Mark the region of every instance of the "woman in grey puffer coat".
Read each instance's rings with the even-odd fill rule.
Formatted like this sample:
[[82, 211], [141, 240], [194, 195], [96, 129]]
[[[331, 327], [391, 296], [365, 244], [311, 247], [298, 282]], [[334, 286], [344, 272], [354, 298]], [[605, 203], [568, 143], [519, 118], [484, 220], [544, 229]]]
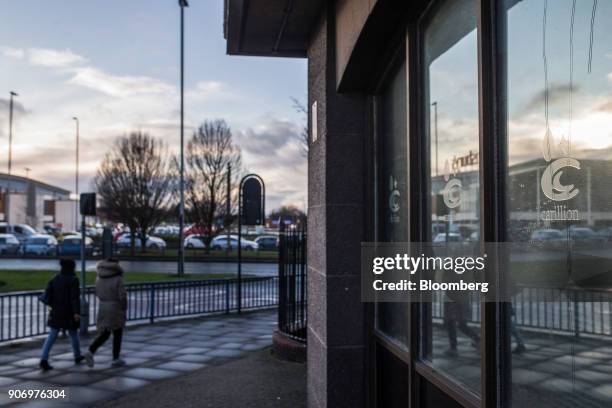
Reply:
[[123, 330], [126, 323], [127, 301], [127, 294], [123, 282], [123, 270], [116, 259], [107, 259], [98, 263], [97, 268], [96, 291], [96, 295], [99, 299], [99, 306], [96, 326], [100, 334], [89, 347], [89, 352], [85, 354], [85, 358], [89, 366], [93, 368], [94, 362], [93, 356], [99, 347], [109, 338], [112, 332], [113, 338], [113, 366], [121, 366], [126, 363], [120, 358], [120, 353]]

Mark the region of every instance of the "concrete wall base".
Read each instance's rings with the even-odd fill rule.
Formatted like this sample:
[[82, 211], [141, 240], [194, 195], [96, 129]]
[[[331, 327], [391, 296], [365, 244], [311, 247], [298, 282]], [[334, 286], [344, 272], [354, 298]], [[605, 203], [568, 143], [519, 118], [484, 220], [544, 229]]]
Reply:
[[284, 360], [302, 363], [306, 362], [306, 344], [290, 337], [277, 330], [273, 334], [273, 351], [278, 357]]

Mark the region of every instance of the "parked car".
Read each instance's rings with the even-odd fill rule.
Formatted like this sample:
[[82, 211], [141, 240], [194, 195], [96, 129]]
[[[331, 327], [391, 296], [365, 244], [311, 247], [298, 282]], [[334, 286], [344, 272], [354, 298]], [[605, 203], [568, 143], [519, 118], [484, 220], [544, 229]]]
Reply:
[[48, 224], [43, 226], [43, 230], [46, 234], [56, 236], [56, 237], [62, 233], [62, 228], [52, 225]]
[[[605, 241], [605, 238], [600, 235], [596, 234], [591, 228], [585, 227], [577, 227], [571, 226], [569, 230], [570, 239], [574, 241], [583, 242], [601, 243]], [[565, 236], [567, 236], [567, 229], [561, 233]]]
[[190, 249], [202, 249], [206, 247], [205, 244], [205, 236], [201, 235], [190, 235], [185, 238], [184, 243], [184, 247]]
[[164, 226], [158, 226], [154, 228], [153, 228], [151, 232], [156, 235], [159, 236], [167, 236], [168, 234], [168, 227]]
[[175, 226], [158, 226], [153, 229], [152, 233], [156, 236], [169, 237], [174, 237], [179, 235], [179, 231], [180, 231], [179, 227]]
[[125, 228], [116, 228], [113, 232], [113, 240], [116, 241], [122, 236], [130, 233], [130, 229], [127, 227], [123, 227]]
[[[93, 237], [91, 238], [97, 237], [102, 235], [103, 230], [102, 228], [90, 227], [86, 227], [85, 230], [85, 235], [88, 237]], [[78, 235], [82, 234], [81, 233], [81, 230], [79, 227]]]
[[19, 240], [14, 236], [10, 234], [0, 234], [0, 255], [5, 255], [16, 254], [19, 252], [20, 246]]
[[554, 229], [540, 229], [534, 231], [531, 235], [531, 241], [546, 242], [556, 241], [560, 241], [564, 239], [564, 235], [561, 231]]
[[[69, 235], [64, 237], [62, 242], [58, 245], [58, 253], [61, 255], [74, 255], [79, 256], [81, 252], [81, 244], [82, 240], [80, 235]], [[85, 243], [85, 249], [86, 255], [92, 255], [94, 248], [94, 244], [92, 239], [86, 236]]]
[[[162, 239], [158, 237], [151, 236], [147, 236], [145, 245], [147, 249], [160, 250], [166, 249], [166, 242]], [[131, 248], [131, 234], [127, 233], [122, 235], [117, 239], [116, 244], [118, 248]], [[137, 236], [135, 240], [135, 248], [141, 248], [142, 244], [140, 238]]]
[[433, 241], [434, 242], [438, 243], [439, 242], [462, 242], [463, 240], [460, 234], [458, 233], [457, 233], [452, 232], [448, 233], [448, 238], [446, 233], [438, 233], [435, 237]]
[[605, 240], [608, 241], [612, 241], [612, 227], [608, 227], [597, 231], [597, 234]]
[[198, 224], [193, 224], [189, 226], [187, 226], [184, 230], [185, 236], [192, 235], [208, 235], [208, 229], [203, 226], [204, 225]]
[[10, 234], [14, 236], [18, 239], [21, 244], [24, 244], [27, 239], [32, 236], [37, 234], [36, 230], [30, 226], [26, 224], [14, 224], [0, 223], [0, 234]]
[[57, 253], [57, 249], [58, 243], [56, 238], [50, 235], [42, 234], [36, 234], [29, 237], [25, 242], [23, 246], [23, 253], [26, 255], [30, 254], [37, 255], [54, 255]]
[[[438, 221], [434, 221], [436, 222], [432, 222], [432, 236], [436, 236], [440, 233], [446, 233], [447, 223]], [[449, 232], [452, 233], [459, 233], [459, 229], [458, 225], [453, 223], [449, 227]]]
[[265, 236], [260, 236], [256, 238], [254, 242], [258, 244], [260, 250], [274, 250], [278, 249], [278, 247], [279, 241], [277, 236], [263, 235]]
[[[211, 242], [211, 248], [215, 250], [227, 249], [227, 235], [219, 235], [214, 238]], [[241, 238], [241, 248], [247, 250], [258, 250], [259, 246], [256, 242], [248, 240]], [[230, 235], [230, 249], [238, 249], [238, 235]]]
[[480, 233], [477, 229], [476, 231], [473, 231], [469, 236], [467, 240], [471, 242], [476, 242], [480, 240]]

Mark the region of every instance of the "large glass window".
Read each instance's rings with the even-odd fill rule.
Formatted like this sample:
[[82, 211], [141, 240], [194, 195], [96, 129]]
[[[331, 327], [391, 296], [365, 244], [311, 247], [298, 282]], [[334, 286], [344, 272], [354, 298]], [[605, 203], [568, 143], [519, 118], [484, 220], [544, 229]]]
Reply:
[[[378, 180], [379, 235], [378, 240], [382, 242], [409, 242], [408, 226], [409, 202], [407, 183], [408, 170], [407, 163], [407, 142], [406, 67], [404, 62], [395, 72], [390, 79], [386, 87], [378, 99], [378, 142], [380, 162]], [[397, 342], [402, 347], [408, 343], [408, 303], [377, 303], [377, 328]]]
[[[451, 246], [456, 246], [479, 240], [479, 125], [478, 102], [478, 62], [476, 20], [476, 4], [473, 0], [449, 1], [441, 1], [425, 27], [424, 36], [425, 105], [428, 109], [425, 118], [429, 150], [429, 186], [431, 202], [430, 233], [433, 242]], [[425, 330], [422, 334], [424, 338], [424, 355], [436, 368], [477, 392], [480, 390], [480, 343], [479, 300], [466, 292], [455, 291], [446, 293], [436, 293], [431, 304], [424, 305]]]
[[513, 300], [511, 334], [513, 345], [512, 368], [512, 390], [513, 406], [557, 407], [562, 406], [612, 407], [612, 272], [612, 66], [612, 2], [591, 0], [556, 1], [548, 0], [506, 0], [508, 88], [508, 179], [507, 184], [508, 236], [511, 241], [532, 248], [528, 250], [516, 249], [512, 254]]

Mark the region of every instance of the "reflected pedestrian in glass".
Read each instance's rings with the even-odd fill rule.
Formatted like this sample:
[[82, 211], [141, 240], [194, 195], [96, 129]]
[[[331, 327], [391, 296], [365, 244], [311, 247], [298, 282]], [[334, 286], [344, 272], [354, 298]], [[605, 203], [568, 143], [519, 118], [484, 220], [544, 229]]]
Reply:
[[88, 366], [94, 367], [94, 355], [98, 348], [104, 344], [112, 334], [113, 338], [113, 357], [112, 366], [117, 367], [125, 365], [125, 361], [120, 356], [123, 329], [126, 323], [127, 301], [127, 296], [122, 277], [124, 272], [116, 259], [108, 259], [98, 263], [97, 268], [96, 291], [96, 295], [99, 299], [99, 307], [96, 325], [99, 333], [98, 337], [94, 340], [85, 356]]
[[445, 353], [448, 357], [453, 357], [457, 356], [457, 328], [471, 339], [471, 345], [478, 350], [480, 343], [480, 336], [466, 323], [471, 312], [471, 305], [469, 295], [463, 292], [446, 292], [448, 299], [444, 304], [444, 323], [448, 331], [450, 347]]
[[[512, 352], [519, 354], [524, 353], [527, 349], [523, 338], [517, 324], [516, 319], [517, 319], [516, 314], [515, 308], [512, 302], [510, 304], [510, 312], [511, 314], [510, 319], [511, 335], [515, 338], [516, 342], [516, 346]], [[510, 294], [514, 300], [522, 292], [522, 288], [511, 276], [510, 281]]]
[[61, 272], [48, 282], [45, 292], [40, 296], [40, 301], [50, 307], [48, 319], [48, 325], [50, 329], [48, 336], [43, 346], [42, 354], [40, 364], [40, 368], [45, 371], [51, 370], [53, 368], [48, 362], [50, 352], [58, 336], [60, 330], [67, 330], [69, 335], [74, 355], [75, 364], [79, 364], [84, 358], [81, 354], [78, 331], [80, 320], [79, 281], [75, 274], [75, 261], [63, 258], [60, 262]]
[[519, 354], [524, 353], [527, 349], [524, 340], [516, 323], [516, 315], [515, 310], [513, 306], [511, 306], [511, 333], [515, 339], [517, 344], [513, 351], [515, 353]]

